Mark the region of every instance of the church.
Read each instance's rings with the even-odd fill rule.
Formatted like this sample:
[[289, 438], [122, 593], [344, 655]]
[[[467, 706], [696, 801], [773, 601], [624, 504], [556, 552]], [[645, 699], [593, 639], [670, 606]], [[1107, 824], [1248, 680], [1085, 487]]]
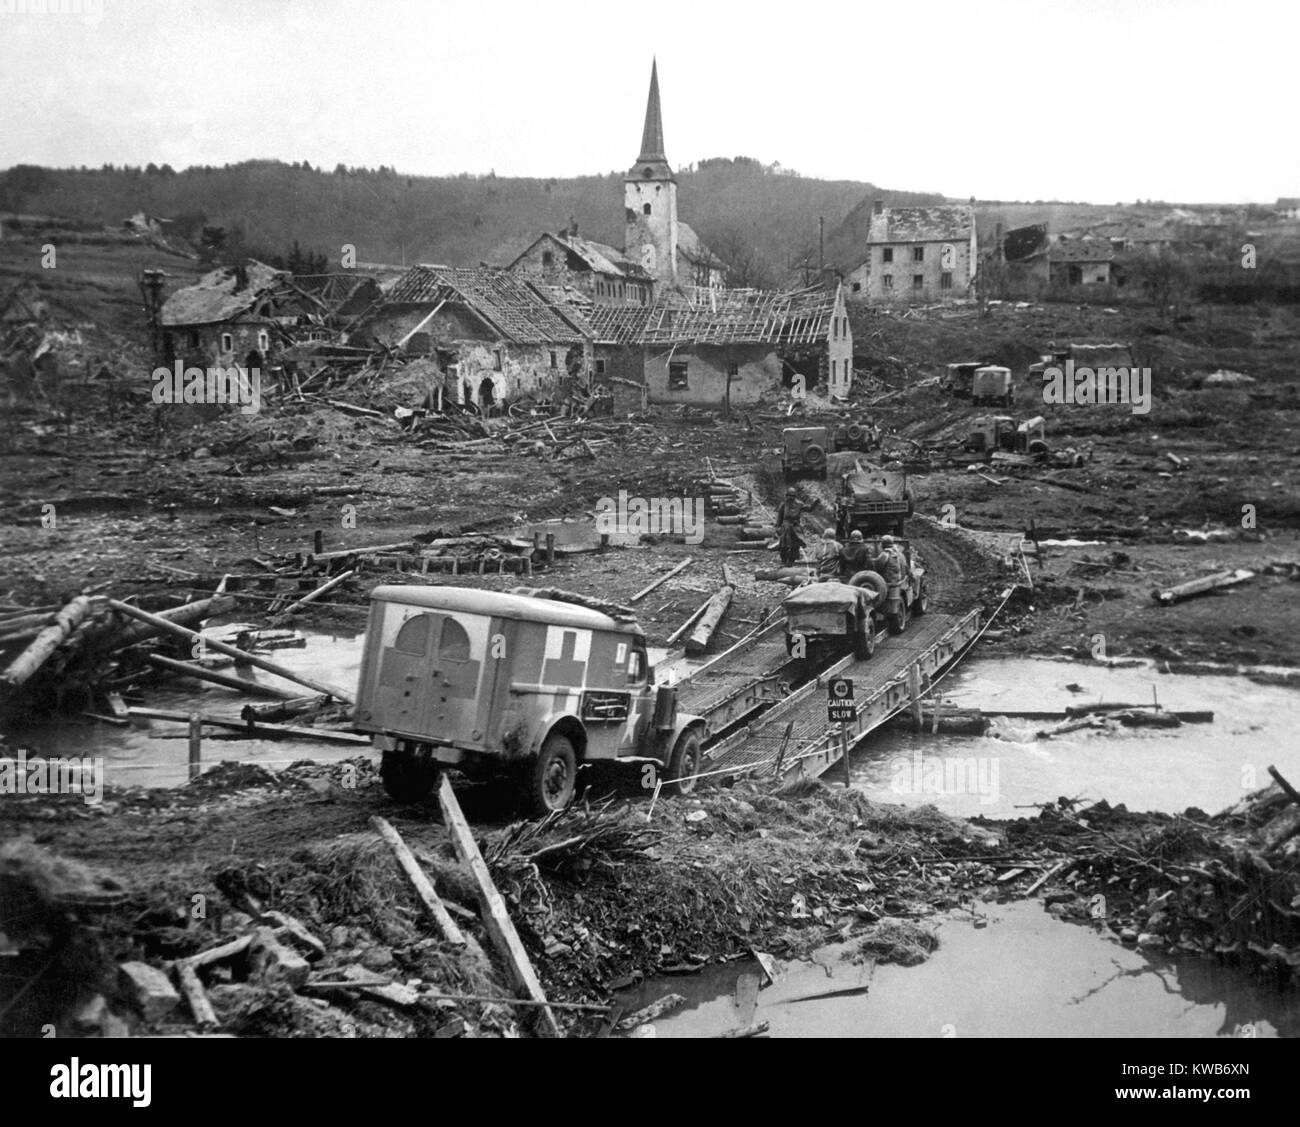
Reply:
[[572, 287], [597, 306], [650, 306], [673, 291], [691, 296], [696, 290], [721, 290], [725, 284], [726, 266], [678, 216], [677, 182], [666, 156], [656, 61], [652, 63], [649, 93], [639, 156], [624, 180], [625, 229], [623, 250], [579, 237], [576, 223], [564, 232], [544, 233], [508, 264], [511, 271], [536, 277], [550, 285]]

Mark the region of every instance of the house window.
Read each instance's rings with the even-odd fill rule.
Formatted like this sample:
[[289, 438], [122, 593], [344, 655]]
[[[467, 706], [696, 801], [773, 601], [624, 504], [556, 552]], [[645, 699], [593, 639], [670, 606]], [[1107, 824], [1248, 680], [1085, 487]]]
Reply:
[[257, 344], [258, 350], [264, 354], [269, 350], [269, 333], [265, 330], [259, 330], [257, 338]]
[[598, 376], [602, 376], [606, 374], [606, 360], [602, 358], [597, 358], [595, 361], [595, 371]]
[[647, 216], [651, 214], [652, 209], [651, 204], [648, 202], [643, 205], [643, 214]]
[[924, 285], [924, 275], [917, 274], [912, 276], [912, 287], [913, 291], [919, 291], [923, 289]]
[[499, 371], [503, 371], [503, 354], [500, 348], [494, 350], [494, 370]]
[[551, 267], [554, 261], [552, 252], [548, 251], [544, 251], [542, 254], [542, 265], [545, 267]]
[[728, 366], [728, 377], [735, 377], [739, 375], [739, 366], [737, 362], [731, 361]]
[[925, 248], [922, 246], [913, 247], [912, 256], [913, 262], [920, 262], [924, 261], [924, 252]]
[[953, 276], [951, 272], [945, 272], [941, 274], [940, 283], [940, 288], [943, 290], [951, 290], [953, 286]]
[[551, 369], [557, 368], [557, 354], [555, 350], [549, 350], [549, 364]]
[[882, 288], [885, 290], [893, 290], [893, 274], [884, 274], [882, 277]]
[[198, 348], [200, 345], [200, 334], [196, 331], [190, 331], [188, 334], [188, 347], [193, 348]]
[[857, 293], [861, 292], [861, 283], [855, 281], [852, 285], [852, 292]]
[[683, 390], [688, 388], [687, 362], [683, 361], [671, 361], [669, 365], [669, 390]]
[[882, 249], [882, 263], [892, 263], [893, 259], [893, 248], [887, 248]]
[[229, 352], [233, 351], [233, 336], [229, 333], [221, 333], [221, 352]]

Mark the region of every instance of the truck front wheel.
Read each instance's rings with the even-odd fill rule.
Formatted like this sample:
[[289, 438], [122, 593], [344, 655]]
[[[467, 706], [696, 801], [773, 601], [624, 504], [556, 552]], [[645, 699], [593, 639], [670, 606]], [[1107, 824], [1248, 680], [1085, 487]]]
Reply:
[[438, 769], [433, 765], [422, 761], [408, 752], [384, 751], [381, 758], [380, 771], [381, 780], [387, 793], [394, 801], [404, 804], [417, 804], [428, 796], [438, 778]]
[[524, 796], [532, 812], [538, 816], [565, 809], [573, 798], [576, 783], [577, 759], [571, 740], [561, 734], [553, 733], [545, 741], [536, 759], [527, 771]]
[[666, 776], [668, 781], [665, 789], [670, 793], [676, 795], [688, 795], [695, 789], [702, 759], [701, 746], [701, 738], [698, 730], [693, 729], [682, 734], [677, 741], [669, 760]]

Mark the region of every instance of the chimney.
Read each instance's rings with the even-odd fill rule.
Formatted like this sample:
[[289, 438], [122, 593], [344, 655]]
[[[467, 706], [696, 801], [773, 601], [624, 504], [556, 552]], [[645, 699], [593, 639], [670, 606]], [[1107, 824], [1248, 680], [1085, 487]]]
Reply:
[[883, 201], [877, 198], [874, 202], [873, 213], [878, 216], [883, 214]]

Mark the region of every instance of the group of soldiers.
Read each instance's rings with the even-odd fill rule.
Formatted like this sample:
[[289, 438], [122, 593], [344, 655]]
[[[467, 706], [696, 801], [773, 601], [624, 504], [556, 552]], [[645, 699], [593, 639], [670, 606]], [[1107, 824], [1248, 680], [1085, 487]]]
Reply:
[[[819, 577], [846, 582], [862, 570], [876, 571], [891, 588], [903, 582], [906, 565], [904, 555], [892, 536], [887, 534], [880, 538], [881, 551], [873, 556], [860, 531], [852, 530], [846, 543], [839, 543], [835, 528], [826, 528], [820, 539], [808, 552]], [[789, 489], [777, 512], [778, 543], [782, 565], [791, 567], [798, 562], [800, 549], [805, 546], [798, 533], [799, 520], [808, 507], [799, 500], [795, 490]]]

